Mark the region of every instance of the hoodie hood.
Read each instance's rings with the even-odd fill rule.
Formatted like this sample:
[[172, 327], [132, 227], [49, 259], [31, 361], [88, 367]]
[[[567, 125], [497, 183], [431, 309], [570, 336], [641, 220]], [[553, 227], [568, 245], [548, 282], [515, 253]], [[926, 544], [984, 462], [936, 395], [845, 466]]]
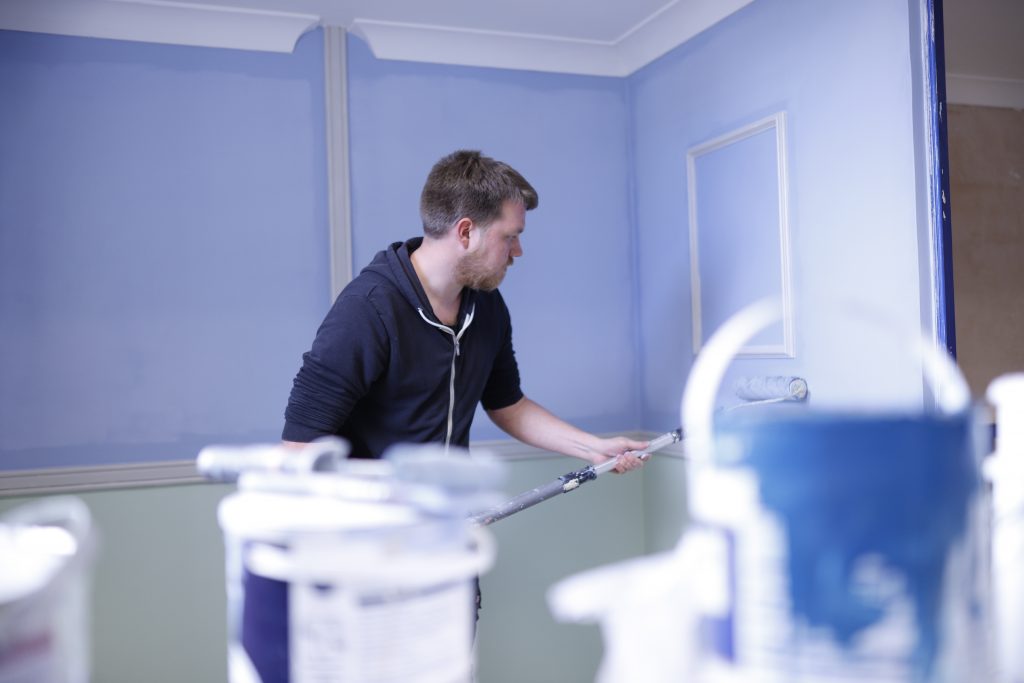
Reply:
[[[411, 261], [411, 254], [422, 245], [424, 237], [417, 237], [401, 242], [395, 242], [376, 254], [371, 262], [363, 271], [372, 273], [389, 281], [400, 291], [403, 297], [413, 309], [420, 309], [432, 320], [441, 324], [434, 312]], [[472, 305], [475, 292], [464, 287], [459, 316], [459, 325]]]

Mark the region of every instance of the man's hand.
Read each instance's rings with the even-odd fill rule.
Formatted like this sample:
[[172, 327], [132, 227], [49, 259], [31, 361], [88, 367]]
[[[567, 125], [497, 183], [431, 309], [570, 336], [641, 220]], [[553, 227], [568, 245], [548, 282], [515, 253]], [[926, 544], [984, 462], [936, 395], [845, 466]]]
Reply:
[[597, 447], [600, 459], [593, 464], [599, 464], [617, 456], [619, 461], [611, 471], [621, 473], [641, 468], [649, 455], [645, 451], [650, 442], [645, 441], [638, 441], [619, 436], [599, 440]]

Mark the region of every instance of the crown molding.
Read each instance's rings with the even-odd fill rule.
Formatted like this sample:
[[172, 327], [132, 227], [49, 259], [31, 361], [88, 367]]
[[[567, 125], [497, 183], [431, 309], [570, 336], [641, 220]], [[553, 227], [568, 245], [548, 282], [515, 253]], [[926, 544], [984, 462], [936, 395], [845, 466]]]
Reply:
[[367, 42], [376, 58], [385, 59], [599, 76], [622, 77], [627, 76], [745, 6], [753, 0], [676, 0], [611, 41], [587, 40], [546, 35], [477, 30], [455, 27], [382, 21], [356, 18], [349, 30]]
[[[460, 27], [405, 23], [355, 18], [348, 29], [366, 41], [376, 57], [383, 59], [624, 78], [743, 7], [753, 0], [674, 0], [613, 40], [591, 40], [560, 36], [491, 31]], [[0, 28], [14, 30], [119, 40], [289, 53], [300, 36], [323, 21], [319, 15], [161, 0], [3, 0], [0, 4]]]
[[1024, 109], [1024, 80], [1006, 79], [946, 73], [946, 88], [947, 100], [949, 104], [960, 104], [1018, 109]]
[[0, 5], [0, 28], [14, 30], [96, 38], [194, 46], [290, 53], [301, 35], [318, 24], [321, 17], [308, 14], [150, 0], [4, 0]]
[[570, 39], [551, 36], [470, 29], [454, 27], [361, 19], [355, 19], [348, 30], [365, 41], [378, 59], [561, 73], [602, 76], [624, 75], [624, 68], [612, 43], [600, 41]]

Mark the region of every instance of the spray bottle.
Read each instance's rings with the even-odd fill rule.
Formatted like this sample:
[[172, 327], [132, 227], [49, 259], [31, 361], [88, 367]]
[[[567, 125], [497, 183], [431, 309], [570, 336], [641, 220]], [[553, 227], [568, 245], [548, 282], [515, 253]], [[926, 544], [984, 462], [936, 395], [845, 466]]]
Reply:
[[1024, 564], [1024, 372], [1000, 376], [988, 387], [987, 398], [996, 408], [996, 451], [986, 463], [985, 474], [992, 484], [993, 519], [992, 540], [992, 569], [994, 604], [999, 654], [1000, 680], [1006, 683], [1024, 683], [1024, 650], [1020, 645], [1024, 632], [1024, 587], [1020, 580]]

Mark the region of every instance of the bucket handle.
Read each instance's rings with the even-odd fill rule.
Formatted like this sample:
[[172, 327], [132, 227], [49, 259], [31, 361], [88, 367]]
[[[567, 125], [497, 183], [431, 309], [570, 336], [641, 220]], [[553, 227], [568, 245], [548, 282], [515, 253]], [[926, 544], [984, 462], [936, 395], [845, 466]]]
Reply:
[[[680, 412], [684, 431], [687, 435], [687, 449], [694, 462], [710, 462], [713, 431], [714, 400], [727, 368], [742, 347], [759, 332], [782, 317], [782, 309], [777, 299], [767, 298], [750, 304], [728, 319], [711, 337], [695, 360], [685, 387]], [[915, 350], [921, 359], [924, 376], [932, 390], [938, 409], [945, 414], [958, 414], [966, 410], [970, 403], [970, 391], [961, 372], [945, 352], [922, 336], [917, 339]]]

